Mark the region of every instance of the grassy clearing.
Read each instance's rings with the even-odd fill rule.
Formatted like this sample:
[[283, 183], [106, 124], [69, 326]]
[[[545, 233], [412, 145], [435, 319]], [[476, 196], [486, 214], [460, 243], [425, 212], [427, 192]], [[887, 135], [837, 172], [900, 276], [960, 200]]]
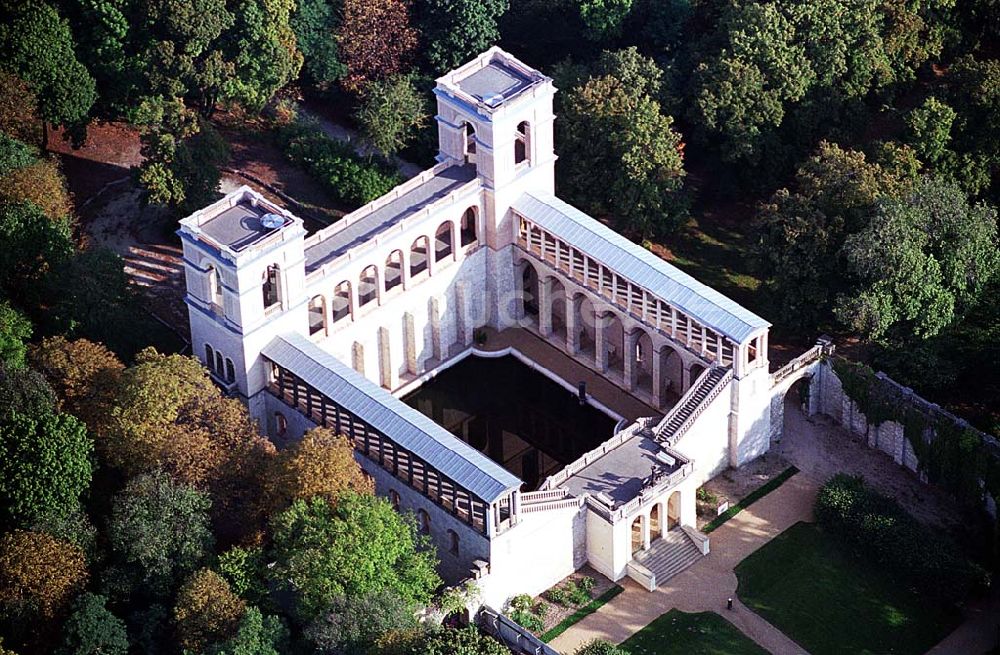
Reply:
[[707, 534], [716, 529], [741, 511], [780, 486], [799, 471], [796, 467], [790, 466], [777, 476], [753, 491], [703, 527], [702, 531]]
[[570, 627], [598, 609], [623, 591], [623, 587], [616, 585], [607, 591], [587, 604], [577, 610], [540, 636], [541, 640], [547, 643], [559, 636]]
[[631, 655], [766, 655], [767, 651], [760, 647], [722, 617], [713, 612], [687, 613], [674, 609], [662, 615], [620, 645]]
[[920, 595], [904, 588], [885, 572], [845, 552], [816, 524], [798, 523], [746, 558], [735, 569], [739, 581], [737, 593], [743, 603], [814, 655], [833, 655], [891, 653], [902, 655], [924, 653], [955, 628], [959, 620], [957, 613], [934, 598]]

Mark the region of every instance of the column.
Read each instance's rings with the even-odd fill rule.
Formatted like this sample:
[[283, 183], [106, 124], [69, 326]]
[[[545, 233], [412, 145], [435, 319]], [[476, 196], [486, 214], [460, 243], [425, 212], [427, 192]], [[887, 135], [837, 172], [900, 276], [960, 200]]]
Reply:
[[411, 262], [410, 251], [407, 247], [406, 248], [401, 249], [401, 285], [404, 290], [409, 287], [410, 279], [410, 260]]
[[412, 375], [417, 375], [417, 362], [415, 338], [415, 323], [413, 315], [407, 311], [403, 316], [405, 361], [407, 372]]
[[606, 373], [608, 369], [608, 356], [605, 335], [605, 331], [606, 327], [604, 314], [595, 308], [595, 364], [597, 369], [602, 373]]
[[579, 308], [582, 301], [582, 294], [575, 294], [567, 298], [566, 309], [566, 318], [567, 348], [570, 354], [575, 355], [579, 352], [579, 326], [581, 322], [579, 315]]
[[438, 298], [432, 297], [429, 301], [429, 310], [431, 330], [432, 356], [440, 363], [443, 358], [443, 353], [441, 333], [440, 308]]
[[539, 331], [542, 336], [547, 337], [552, 333], [552, 309], [551, 305], [552, 277], [547, 277], [539, 280], [538, 286], [539, 290], [538, 306], [539, 312]]
[[473, 329], [472, 322], [469, 318], [468, 297], [467, 286], [465, 281], [458, 281], [455, 286], [455, 295], [457, 315], [457, 323], [458, 339], [462, 346], [467, 346], [473, 342]]
[[652, 373], [653, 395], [656, 406], [659, 407], [663, 404], [662, 362], [661, 350], [654, 346], [652, 354], [653, 360], [651, 369]]
[[352, 347], [352, 364], [354, 369], [363, 376], [365, 374], [364, 355], [364, 348], [362, 343], [355, 341]]
[[647, 512], [642, 522], [642, 530], [643, 550], [647, 550], [650, 548], [651, 536], [650, 516]]
[[386, 389], [391, 390], [398, 386], [398, 373], [392, 363], [389, 331], [384, 327], [378, 327], [378, 333], [380, 384]]
[[623, 376], [626, 388], [630, 392], [635, 390], [637, 384], [638, 370], [638, 363], [636, 360], [636, 346], [641, 332], [637, 329], [625, 334], [624, 340], [623, 367]]
[[682, 365], [683, 370], [682, 377], [682, 387], [681, 392], [682, 396], [690, 388], [691, 382], [691, 362], [684, 362]]

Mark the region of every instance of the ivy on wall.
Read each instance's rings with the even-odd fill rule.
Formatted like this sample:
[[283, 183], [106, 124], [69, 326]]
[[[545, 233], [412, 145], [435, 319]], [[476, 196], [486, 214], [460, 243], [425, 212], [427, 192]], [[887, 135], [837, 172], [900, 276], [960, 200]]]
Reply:
[[929, 480], [946, 488], [960, 500], [974, 507], [982, 507], [986, 490], [1000, 503], [1000, 451], [986, 442], [981, 433], [967, 425], [961, 425], [945, 414], [933, 415], [917, 407], [896, 389], [879, 379], [870, 367], [838, 357], [832, 360], [833, 368], [841, 382], [844, 393], [854, 402], [870, 424], [876, 427], [887, 421], [897, 422], [903, 426], [904, 433]]

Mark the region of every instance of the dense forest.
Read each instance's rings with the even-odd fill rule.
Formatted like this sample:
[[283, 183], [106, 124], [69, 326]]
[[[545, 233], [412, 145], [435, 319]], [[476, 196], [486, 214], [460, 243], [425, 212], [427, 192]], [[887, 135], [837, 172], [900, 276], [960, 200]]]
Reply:
[[[382, 194], [403, 179], [400, 160], [429, 166], [437, 149], [431, 90], [434, 78], [496, 43], [555, 79], [557, 180], [559, 194], [774, 322], [774, 342], [800, 349], [826, 331], [847, 351], [988, 430], [1000, 434], [1000, 251], [996, 206], [1000, 201], [1000, 6], [993, 0], [234, 0], [0, 0], [0, 237], [0, 632], [2, 653], [503, 653], [498, 644], [467, 628], [425, 632], [413, 618], [418, 606], [448, 616], [466, 599], [441, 593], [434, 553], [413, 521], [373, 495], [343, 439], [320, 429], [281, 453], [259, 435], [242, 404], [222, 396], [196, 361], [178, 354], [178, 338], [151, 316], [117, 255], [91, 242], [54, 149], [92, 144], [97, 125], [124, 124], [141, 138], [141, 160], [131, 174], [146, 206], [158, 208], [168, 232], [179, 217], [213, 200], [232, 154], [228, 134], [259, 136], [328, 192], [337, 216]], [[305, 107], [318, 104], [365, 139], [364, 153], [330, 136]]]

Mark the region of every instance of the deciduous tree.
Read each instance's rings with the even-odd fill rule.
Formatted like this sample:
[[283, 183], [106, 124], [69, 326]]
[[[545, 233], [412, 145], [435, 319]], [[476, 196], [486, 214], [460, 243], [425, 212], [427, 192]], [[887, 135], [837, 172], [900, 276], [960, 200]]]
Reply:
[[30, 320], [7, 302], [0, 300], [0, 363], [5, 369], [14, 371], [23, 369], [26, 365], [27, 343], [31, 336], [33, 329]]
[[246, 0], [234, 6], [235, 23], [228, 33], [228, 58], [234, 63], [235, 71], [225, 95], [254, 112], [259, 112], [278, 90], [297, 77], [303, 61], [302, 53], [296, 48], [296, 36], [289, 22], [296, 5], [295, 0]]
[[341, 58], [348, 72], [341, 82], [345, 89], [356, 93], [368, 82], [389, 77], [405, 72], [409, 66], [417, 45], [417, 32], [410, 24], [409, 4], [408, 0], [343, 0], [342, 19], [337, 37]]
[[335, 6], [328, 0], [301, 0], [290, 19], [290, 24], [295, 33], [298, 46], [304, 57], [303, 69], [311, 82], [322, 87], [338, 80], [346, 74], [347, 68], [341, 60], [335, 36], [340, 26], [340, 1]]
[[908, 342], [934, 336], [955, 319], [956, 315], [976, 303], [1000, 265], [1000, 254], [996, 250], [997, 210], [985, 205], [970, 205], [960, 188], [947, 181], [925, 178], [907, 195], [882, 199], [869, 225], [846, 239], [844, 246], [845, 261], [857, 282], [855, 290], [838, 298], [836, 313], [843, 322], [869, 339], [877, 341], [892, 338]]
[[633, 0], [579, 0], [579, 11], [584, 24], [588, 38], [598, 42], [618, 38], [621, 34], [626, 20], [632, 8]]
[[417, 89], [412, 76], [398, 76], [385, 80], [376, 80], [369, 83], [363, 88], [360, 104], [355, 114], [355, 118], [361, 126], [365, 137], [378, 151], [388, 156], [393, 155], [413, 141], [419, 129], [423, 127], [427, 121], [429, 112], [424, 95]]
[[225, 580], [211, 569], [200, 569], [180, 588], [173, 611], [173, 615], [178, 642], [181, 647], [192, 652], [201, 652], [211, 644], [228, 640], [235, 635], [246, 608], [244, 601], [234, 594]]
[[26, 2], [6, 3], [0, 10], [0, 54], [7, 67], [31, 85], [38, 97], [40, 116], [52, 124], [77, 125], [84, 123], [96, 98], [95, 81], [75, 56], [73, 38], [68, 24], [51, 5], [40, 0], [30, 0]]
[[392, 592], [384, 590], [355, 595], [335, 597], [330, 605], [306, 630], [306, 636], [319, 652], [347, 655], [366, 655], [381, 636], [393, 630], [409, 630], [418, 627], [413, 605]]
[[31, 416], [13, 412], [0, 425], [0, 512], [5, 524], [23, 526], [44, 515], [65, 516], [77, 509], [80, 496], [89, 486], [92, 477], [91, 454], [93, 445], [84, 425], [71, 415], [49, 413]]
[[164, 473], [157, 472], [141, 475], [131, 480], [115, 499], [109, 524], [108, 537], [122, 572], [137, 591], [157, 597], [167, 596], [180, 581], [196, 569], [210, 553], [214, 541], [209, 525], [208, 512], [211, 502], [207, 495], [189, 486], [177, 483]]
[[73, 207], [63, 174], [58, 164], [53, 159], [40, 159], [23, 167], [13, 170], [0, 177], [0, 202], [9, 203], [28, 202], [38, 207], [49, 217], [66, 219], [71, 222]]
[[[27, 82], [13, 73], [5, 70], [0, 70], [0, 88], [4, 89], [4, 93], [0, 95], [0, 131], [3, 135], [0, 139], [12, 138], [31, 145], [37, 145], [41, 135], [38, 128], [40, 121], [37, 97]], [[6, 172], [1, 166], [0, 173]]]
[[415, 9], [418, 25], [425, 43], [425, 55], [433, 70], [442, 73], [457, 67], [489, 48], [500, 40], [499, 20], [509, 9], [509, 0], [419, 0]]
[[332, 503], [344, 492], [373, 493], [373, 483], [364, 473], [354, 457], [354, 448], [348, 438], [338, 435], [328, 428], [319, 427], [307, 431], [302, 438], [278, 453], [274, 460], [273, 470], [268, 476], [274, 508], [284, 509], [295, 500], [306, 500], [313, 497], [321, 497]]
[[19, 530], [0, 536], [0, 609], [6, 616], [29, 621], [33, 618], [48, 620], [54, 618], [64, 610], [72, 598], [85, 584], [88, 574], [83, 553], [73, 546], [44, 533]]
[[30, 307], [40, 303], [42, 283], [49, 271], [68, 259], [74, 251], [70, 228], [67, 222], [61, 219], [53, 220], [46, 216], [42, 210], [29, 203], [0, 204], [0, 241], [5, 245], [0, 250], [0, 290], [20, 305]]
[[341, 495], [335, 507], [320, 498], [294, 502], [289, 509], [275, 517], [272, 528], [274, 566], [271, 570], [272, 580], [280, 588], [293, 592], [296, 597], [296, 614], [305, 624], [314, 619], [339, 595], [355, 595], [382, 590], [395, 592], [406, 602], [425, 604], [440, 581], [434, 569], [436, 558], [425, 539], [417, 534], [414, 521], [400, 516], [386, 500], [374, 496], [345, 493]]
[[55, 411], [59, 405], [59, 401], [55, 393], [41, 374], [34, 370], [27, 368], [12, 369], [0, 362], [0, 421], [4, 420], [13, 412], [17, 412], [23, 415], [35, 416]]
[[109, 410], [113, 391], [117, 385], [124, 366], [115, 354], [102, 345], [83, 339], [71, 340], [59, 336], [47, 338], [32, 348], [30, 355], [31, 365], [48, 380], [62, 401], [62, 409], [83, 420], [92, 431], [97, 430]]
[[56, 655], [127, 655], [129, 644], [124, 622], [106, 608], [107, 598], [90, 593], [83, 593], [74, 601], [71, 614], [63, 628], [63, 642]]
[[24, 142], [10, 137], [4, 133], [0, 133], [0, 175], [6, 176], [9, 173], [30, 165], [37, 161], [37, 149]]

